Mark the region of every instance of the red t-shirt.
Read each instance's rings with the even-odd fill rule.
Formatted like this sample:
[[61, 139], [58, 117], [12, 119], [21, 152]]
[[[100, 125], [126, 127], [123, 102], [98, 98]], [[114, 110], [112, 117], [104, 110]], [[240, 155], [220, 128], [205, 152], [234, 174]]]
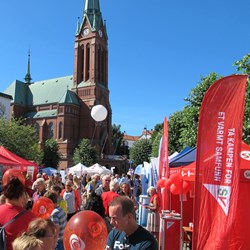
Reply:
[[109, 203], [116, 197], [120, 195], [112, 191], [106, 191], [108, 192], [104, 192], [101, 194], [102, 202], [103, 200], [103, 205], [105, 209], [105, 215], [108, 216], [109, 216]]
[[26, 191], [31, 198], [32, 198], [32, 196], [34, 192], [34, 190], [32, 190], [32, 188], [33, 182], [31, 180], [27, 179], [25, 181], [25, 187]]
[[[7, 248], [8, 250], [12, 250], [12, 242], [19, 236], [24, 232], [27, 230], [28, 225], [32, 220], [36, 218], [36, 216], [30, 211], [28, 211], [22, 215], [16, 220], [6, 227], [5, 228], [5, 232], [7, 240]], [[2, 226], [12, 219], [12, 218], [24, 209], [24, 208], [18, 206], [14, 206], [9, 204], [2, 204], [4, 205], [0, 205], [0, 225]]]

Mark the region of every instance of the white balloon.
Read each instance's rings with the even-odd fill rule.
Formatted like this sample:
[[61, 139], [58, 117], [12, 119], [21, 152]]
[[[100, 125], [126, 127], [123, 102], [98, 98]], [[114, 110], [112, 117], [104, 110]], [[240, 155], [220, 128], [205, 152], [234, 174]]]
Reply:
[[106, 120], [107, 114], [107, 109], [102, 105], [95, 105], [91, 110], [91, 115], [94, 120], [98, 122], [103, 121], [105, 118]]

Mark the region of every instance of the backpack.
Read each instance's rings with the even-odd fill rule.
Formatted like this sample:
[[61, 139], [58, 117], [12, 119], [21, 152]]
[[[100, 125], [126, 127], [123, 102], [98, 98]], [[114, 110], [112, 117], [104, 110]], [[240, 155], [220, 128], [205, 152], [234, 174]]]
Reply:
[[21, 216], [28, 211], [26, 210], [24, 210], [22, 211], [15, 216], [9, 221], [7, 223], [0, 227], [0, 249], [3, 250], [7, 250], [6, 242], [5, 227], [11, 224], [12, 223]]

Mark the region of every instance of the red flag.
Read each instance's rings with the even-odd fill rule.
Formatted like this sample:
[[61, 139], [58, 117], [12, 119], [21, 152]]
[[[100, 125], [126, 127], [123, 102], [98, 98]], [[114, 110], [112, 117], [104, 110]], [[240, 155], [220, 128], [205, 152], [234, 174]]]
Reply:
[[[244, 101], [247, 75], [233, 75], [221, 79], [215, 82], [209, 89], [205, 95], [201, 106], [198, 131], [197, 148], [197, 158], [195, 193], [194, 225], [193, 240], [193, 249], [202, 250], [209, 250], [213, 249], [220, 250], [231, 249], [241, 249], [234, 243], [238, 241], [234, 236], [235, 224], [238, 224], [235, 220], [237, 212], [237, 203], [239, 191], [239, 177], [240, 173], [239, 164], [240, 159], [239, 155], [241, 143], [243, 118], [244, 114]], [[241, 232], [245, 234], [250, 232]]]
[[[169, 175], [169, 171], [168, 152], [168, 124], [166, 116], [164, 119], [163, 134], [160, 148], [159, 167], [159, 179], [167, 179]], [[165, 210], [169, 209], [169, 205], [168, 198], [167, 189], [165, 188], [161, 188], [163, 189], [158, 188], [158, 193], [160, 194], [161, 192], [161, 209]]]
[[164, 178], [168, 178], [169, 171], [168, 156], [168, 122], [166, 116], [164, 119], [163, 133], [161, 145], [160, 152], [160, 158], [159, 175], [159, 179]]

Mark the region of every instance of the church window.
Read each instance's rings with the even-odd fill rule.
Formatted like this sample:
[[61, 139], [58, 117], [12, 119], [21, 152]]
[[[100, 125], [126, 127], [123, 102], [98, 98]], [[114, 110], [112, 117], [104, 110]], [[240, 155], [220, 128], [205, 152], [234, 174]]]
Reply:
[[79, 77], [81, 77], [80, 81], [81, 83], [84, 79], [84, 48], [82, 45], [81, 50], [81, 55], [79, 56], [81, 56], [80, 60], [80, 64], [81, 76]]
[[90, 46], [88, 43], [87, 47], [86, 56], [86, 77], [85, 79], [86, 81], [90, 79]]
[[59, 122], [59, 138], [62, 138], [63, 136], [63, 123], [61, 122]]
[[98, 72], [97, 74], [98, 82], [102, 81], [101, 80], [100, 76], [101, 74], [101, 51], [99, 46], [98, 51]]
[[53, 138], [54, 136], [54, 126], [53, 122], [50, 122], [48, 128], [48, 135], [49, 139]]

